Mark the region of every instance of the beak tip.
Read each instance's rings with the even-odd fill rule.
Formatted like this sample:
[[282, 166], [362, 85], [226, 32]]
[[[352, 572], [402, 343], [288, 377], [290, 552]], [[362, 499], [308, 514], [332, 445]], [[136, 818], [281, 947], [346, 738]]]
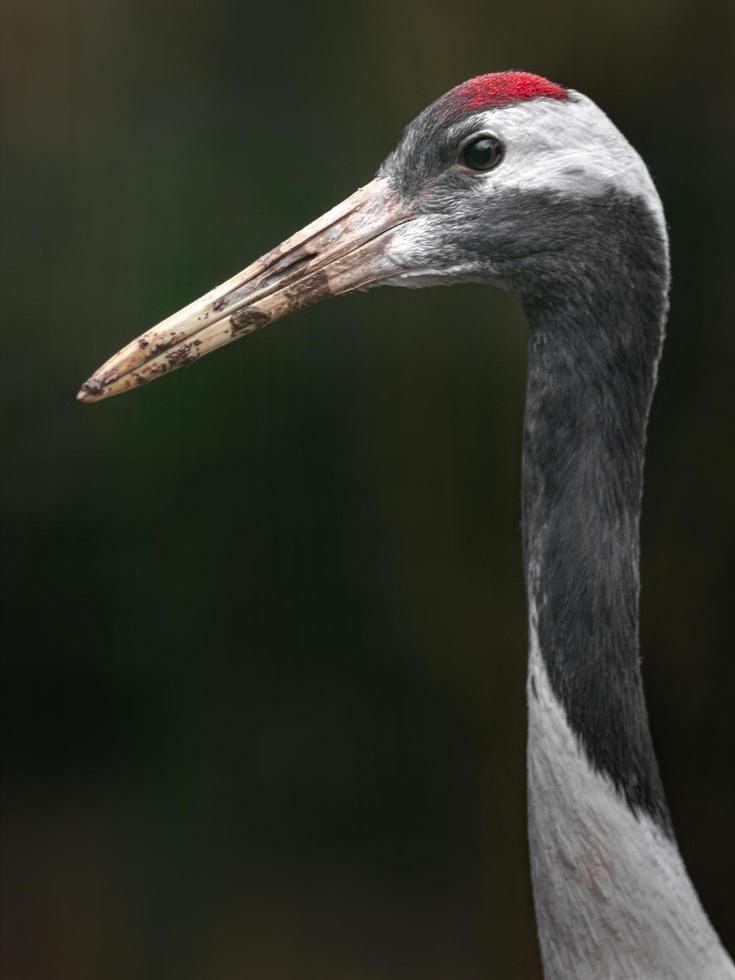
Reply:
[[101, 386], [90, 379], [82, 385], [76, 396], [76, 400], [82, 403], [91, 403], [98, 400], [101, 396]]

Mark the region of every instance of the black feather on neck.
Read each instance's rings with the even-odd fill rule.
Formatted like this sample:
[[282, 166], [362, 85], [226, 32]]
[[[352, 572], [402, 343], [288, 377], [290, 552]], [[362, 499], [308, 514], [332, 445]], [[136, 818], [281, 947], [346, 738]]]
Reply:
[[646, 427], [660, 353], [667, 304], [668, 264], [666, 247], [655, 220], [643, 203], [613, 195], [595, 208], [596, 229], [591, 240], [587, 223], [577, 252], [544, 256], [545, 266], [533, 294], [523, 297], [530, 328], [523, 464], [524, 553], [530, 599], [536, 603], [540, 650], [554, 691], [593, 768], [608, 775], [634, 812], [645, 811], [669, 834], [670, 822], [650, 734], [639, 666], [638, 612], [639, 596], [639, 531]]

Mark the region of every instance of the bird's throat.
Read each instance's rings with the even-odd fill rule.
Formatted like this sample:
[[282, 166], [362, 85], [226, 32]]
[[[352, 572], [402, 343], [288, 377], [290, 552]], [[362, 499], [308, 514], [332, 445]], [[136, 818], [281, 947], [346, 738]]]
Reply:
[[555, 292], [528, 300], [529, 354], [523, 461], [523, 533], [529, 609], [529, 838], [535, 902], [546, 980], [589, 980], [594, 976], [632, 980], [731, 976], [727, 960], [699, 903], [675, 845], [649, 729], [639, 665], [638, 626], [639, 574], [639, 525], [647, 419], [656, 380], [667, 303], [668, 267], [665, 240], [653, 216], [629, 201], [629, 211], [611, 223], [602, 255], [593, 257], [578, 274], [567, 276]]
[[[540, 654], [552, 689], [593, 768], [605, 774], [633, 812], [646, 812], [668, 833], [668, 817], [650, 736], [640, 675], [638, 648], [639, 532], [646, 426], [657, 375], [667, 305], [668, 259], [665, 239], [654, 215], [636, 201], [611, 202], [603, 213], [607, 220], [585, 247], [584, 260], [569, 263], [569, 275], [550, 277], [549, 291], [526, 302], [529, 330], [528, 372], [522, 472], [524, 550], [529, 606], [534, 609]], [[603, 254], [589, 256], [596, 247]]]
[[605, 774], [633, 812], [646, 812], [668, 833], [668, 816], [651, 741], [640, 674], [638, 649], [639, 529], [646, 419], [655, 377], [656, 362], [647, 361], [639, 350], [626, 350], [618, 338], [602, 335], [606, 327], [588, 325], [582, 340], [551, 323], [532, 323], [523, 458], [523, 510], [525, 558], [529, 606], [534, 610], [539, 652], [552, 689], [593, 768]]

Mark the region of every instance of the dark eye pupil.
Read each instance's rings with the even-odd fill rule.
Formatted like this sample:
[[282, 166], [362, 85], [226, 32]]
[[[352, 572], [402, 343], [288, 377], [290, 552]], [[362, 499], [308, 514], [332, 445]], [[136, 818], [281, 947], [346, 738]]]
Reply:
[[460, 157], [460, 163], [471, 169], [479, 171], [486, 171], [491, 169], [501, 160], [503, 148], [499, 140], [492, 136], [488, 136], [477, 139], [465, 147]]

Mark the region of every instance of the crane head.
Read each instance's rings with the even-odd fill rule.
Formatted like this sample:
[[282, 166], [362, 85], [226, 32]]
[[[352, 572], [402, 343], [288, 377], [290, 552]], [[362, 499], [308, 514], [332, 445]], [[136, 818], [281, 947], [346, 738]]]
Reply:
[[605, 240], [605, 223], [620, 218], [614, 202], [637, 201], [654, 217], [654, 233], [666, 238], [661, 206], [650, 177], [639, 156], [599, 108], [585, 96], [528, 72], [503, 72], [480, 76], [456, 87], [426, 108], [406, 129], [372, 181], [236, 275], [138, 337], [102, 365], [82, 386], [77, 398], [84, 402], [94, 402], [146, 383], [320, 299], [383, 284], [413, 287], [471, 281], [489, 282], [525, 297], [565, 286], [589, 272], [591, 247]]

